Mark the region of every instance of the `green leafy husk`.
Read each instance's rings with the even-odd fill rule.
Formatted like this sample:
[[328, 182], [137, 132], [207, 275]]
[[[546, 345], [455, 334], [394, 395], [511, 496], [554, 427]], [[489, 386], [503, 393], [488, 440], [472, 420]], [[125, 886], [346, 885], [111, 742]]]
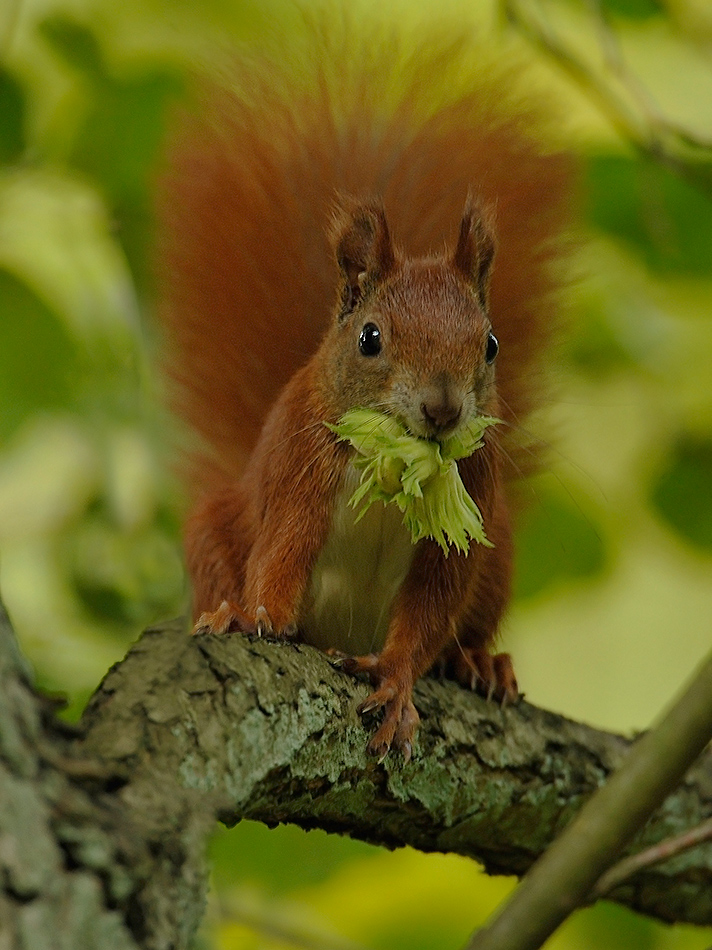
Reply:
[[347, 441], [356, 449], [355, 466], [361, 470], [361, 482], [348, 503], [355, 508], [362, 505], [357, 522], [373, 503], [396, 504], [403, 514], [403, 521], [410, 532], [413, 543], [425, 537], [433, 537], [447, 555], [451, 545], [461, 552], [468, 550], [471, 540], [489, 547], [493, 545], [486, 537], [481, 513], [465, 489], [457, 468], [457, 460], [469, 456], [484, 444], [482, 436], [486, 428], [501, 421], [491, 416], [478, 416], [455, 435], [438, 443], [411, 435], [395, 417], [374, 410], [357, 408], [346, 412], [337, 425], [326, 425], [343, 441]]

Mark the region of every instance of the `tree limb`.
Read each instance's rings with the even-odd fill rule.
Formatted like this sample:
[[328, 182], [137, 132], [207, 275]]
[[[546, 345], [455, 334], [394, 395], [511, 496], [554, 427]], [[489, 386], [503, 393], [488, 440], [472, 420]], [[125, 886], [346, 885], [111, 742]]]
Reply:
[[675, 788], [712, 738], [712, 653], [702, 665], [689, 685], [656, 726], [636, 741], [621, 766], [588, 801], [506, 902], [472, 938], [466, 950], [537, 950], [562, 922], [591, 896], [596, 883], [655, 810]]
[[629, 856], [616, 863], [600, 877], [592, 893], [593, 898], [597, 900], [605, 896], [623, 881], [639, 871], [643, 868], [669, 859], [679, 853], [704, 842], [712, 840], [712, 818], [677, 836], [665, 839], [657, 844]]
[[607, 24], [599, 3], [593, 4], [599, 15], [596, 24], [601, 42], [604, 69], [598, 71], [576, 53], [541, 14], [540, 5], [528, 3], [523, 0], [501, 0], [502, 11], [506, 20], [562, 69], [605, 114], [615, 129], [643, 155], [647, 155], [708, 195], [712, 187], [709, 165], [712, 158], [712, 142], [706, 137], [682, 126], [662, 114], [648, 91], [626, 66], [614, 36]]
[[[323, 654], [305, 646], [251, 641], [238, 635], [191, 638], [180, 622], [147, 631], [124, 660], [108, 673], [84, 715], [81, 736], [70, 740], [48, 720], [24, 741], [52, 788], [46, 823], [49, 837], [63, 835], [54, 853], [54, 878], [92, 880], [95, 919], [110, 919], [124, 942], [94, 941], [93, 947], [185, 948], [200, 917], [204, 895], [203, 846], [216, 817], [230, 824], [245, 818], [323, 828], [391, 847], [408, 844], [425, 851], [453, 851], [480, 860], [491, 873], [523, 874], [568, 822], [584, 800], [622, 760], [631, 742], [525, 704], [503, 710], [452, 684], [427, 679], [418, 684], [414, 698], [423, 720], [413, 759], [407, 766], [395, 755], [380, 765], [364, 753], [368, 734], [354, 709], [368, 688], [334, 669]], [[642, 872], [615, 890], [614, 899], [664, 920], [712, 924], [712, 857], [708, 843]], [[633, 843], [638, 850], [712, 817], [712, 754], [708, 751]], [[44, 899], [40, 886], [1, 897], [16, 916]], [[13, 778], [0, 709], [0, 800]], [[22, 838], [22, 828], [4, 827], [6, 810], [0, 806], [0, 842]], [[7, 848], [0, 845], [0, 879], [8, 880]], [[50, 815], [61, 801], [61, 821]], [[7, 918], [0, 903], [0, 922]]]
[[[31, 685], [29, 672], [17, 649], [8, 618], [0, 604], [0, 946], [20, 950], [45, 950], [100, 947], [104, 950], [136, 950], [137, 945], [117, 904], [133, 889], [133, 882], [119, 861], [111, 861], [114, 828], [107, 834], [104, 827], [113, 825], [106, 808], [94, 804], [86, 791], [75, 786], [65, 772], [48, 761], [67, 747], [67, 739], [51, 715], [51, 704], [36, 694]], [[83, 846], [85, 850], [81, 857], [77, 850]]]

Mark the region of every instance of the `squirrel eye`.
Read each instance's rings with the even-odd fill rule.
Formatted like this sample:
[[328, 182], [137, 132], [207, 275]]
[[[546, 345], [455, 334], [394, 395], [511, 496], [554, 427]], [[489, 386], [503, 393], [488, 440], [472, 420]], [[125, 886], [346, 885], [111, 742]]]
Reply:
[[498, 340], [491, 331], [488, 336], [485, 354], [485, 361], [489, 366], [493, 363], [497, 355], [499, 348]]
[[359, 338], [359, 349], [363, 356], [374, 356], [379, 354], [381, 350], [381, 334], [379, 329], [374, 323], [366, 323], [362, 329]]

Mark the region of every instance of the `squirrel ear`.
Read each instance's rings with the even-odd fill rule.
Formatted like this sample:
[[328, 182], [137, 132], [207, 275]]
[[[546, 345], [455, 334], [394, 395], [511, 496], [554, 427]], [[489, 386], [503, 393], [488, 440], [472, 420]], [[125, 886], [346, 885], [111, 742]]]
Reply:
[[489, 217], [478, 210], [469, 196], [463, 214], [458, 241], [453, 257], [453, 264], [470, 282], [474, 283], [476, 292], [483, 309], [487, 309], [491, 267], [495, 252], [495, 243]]
[[332, 240], [340, 268], [345, 278], [344, 297], [344, 312], [349, 312], [359, 301], [369, 286], [382, 279], [392, 270], [395, 264], [395, 255], [391, 241], [383, 205], [378, 201], [360, 202], [350, 199], [341, 199], [335, 211], [332, 229]]

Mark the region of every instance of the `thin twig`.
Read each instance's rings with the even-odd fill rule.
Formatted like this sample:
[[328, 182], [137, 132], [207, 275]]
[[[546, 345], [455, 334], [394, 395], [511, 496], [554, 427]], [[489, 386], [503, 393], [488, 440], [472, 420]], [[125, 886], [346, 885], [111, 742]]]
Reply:
[[[621, 136], [632, 143], [638, 150], [666, 166], [698, 187], [709, 188], [699, 174], [698, 163], [712, 161], [712, 141], [686, 129], [662, 115], [649, 92], [627, 68], [614, 36], [603, 20], [599, 30], [603, 57], [611, 72], [616, 75], [625, 94], [625, 98], [568, 47], [541, 16], [537, 16], [519, 0], [503, 0], [502, 6], [506, 19], [532, 43], [558, 64], [598, 106]], [[634, 109], [629, 100], [636, 104]]]
[[531, 42], [556, 62], [560, 66], [588, 93], [589, 97], [596, 100], [599, 106], [622, 136], [634, 142], [639, 148], [646, 149], [650, 147], [645, 135], [646, 129], [637, 116], [622, 99], [609, 87], [601, 82], [594, 71], [573, 54], [554, 32], [550, 24], [530, 11], [526, 11], [518, 0], [504, 0], [503, 9], [508, 22], [514, 26]]
[[209, 916], [216, 922], [239, 924], [259, 934], [266, 939], [305, 950], [369, 950], [365, 946], [332, 933], [324, 932], [315, 925], [304, 922], [272, 902], [268, 905], [244, 892], [234, 890], [229, 897], [218, 898], [211, 903]]
[[591, 895], [591, 901], [594, 902], [608, 894], [617, 886], [641, 870], [662, 862], [701, 843], [712, 840], [712, 819], [710, 819], [677, 836], [668, 838], [634, 855], [624, 858], [604, 873], [595, 886]]
[[620, 43], [599, 0], [588, 0], [588, 4], [596, 21], [599, 44], [604, 61], [610, 73], [616, 76], [638, 106], [641, 113], [646, 117], [649, 124], [658, 129], [663, 129], [667, 122], [652, 95], [635, 74], [630, 71], [624, 58]]
[[642, 115], [659, 138], [668, 135], [677, 136], [686, 147], [712, 150], [712, 140], [701, 137], [664, 115], [652, 94], [635, 73], [630, 70], [624, 56], [620, 43], [600, 0], [586, 0], [596, 18], [598, 26], [599, 43], [604, 60], [611, 73], [616, 76], [621, 84], [636, 103]]

